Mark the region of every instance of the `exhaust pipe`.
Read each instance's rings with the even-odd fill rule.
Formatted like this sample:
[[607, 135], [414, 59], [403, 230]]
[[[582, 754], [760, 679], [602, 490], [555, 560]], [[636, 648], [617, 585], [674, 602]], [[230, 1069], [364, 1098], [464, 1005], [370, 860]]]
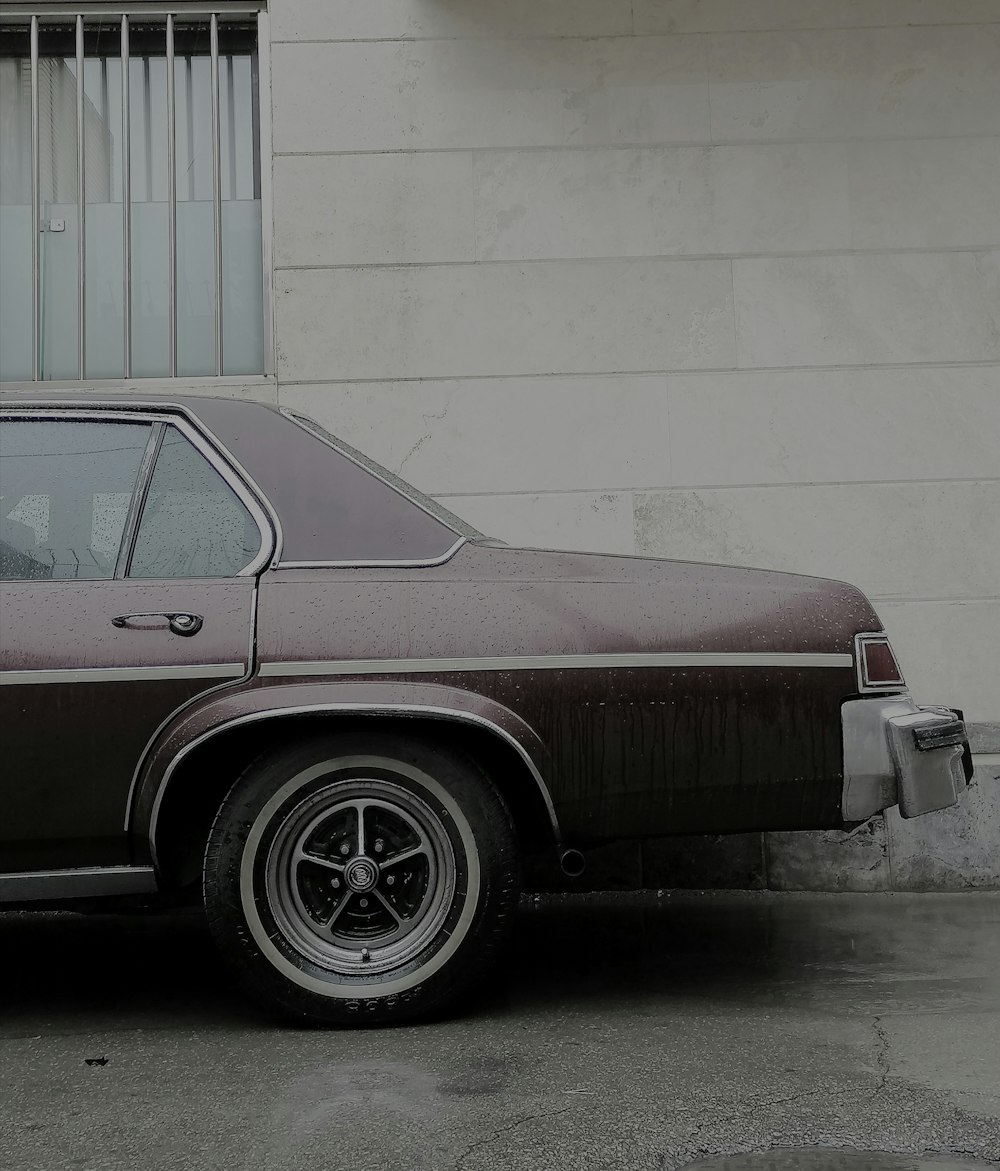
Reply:
[[575, 878], [582, 875], [586, 866], [586, 860], [584, 855], [579, 849], [570, 848], [559, 852], [559, 862], [563, 873], [569, 877]]

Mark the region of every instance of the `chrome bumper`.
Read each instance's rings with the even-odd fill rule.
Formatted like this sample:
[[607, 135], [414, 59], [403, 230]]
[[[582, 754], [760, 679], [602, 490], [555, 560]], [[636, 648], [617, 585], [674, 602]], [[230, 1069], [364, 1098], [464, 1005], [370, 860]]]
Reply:
[[955, 805], [972, 777], [972, 760], [962, 713], [943, 707], [918, 708], [907, 693], [898, 696], [852, 700], [842, 704], [844, 778], [841, 814], [846, 822], [862, 821], [881, 810], [897, 804], [904, 819]]

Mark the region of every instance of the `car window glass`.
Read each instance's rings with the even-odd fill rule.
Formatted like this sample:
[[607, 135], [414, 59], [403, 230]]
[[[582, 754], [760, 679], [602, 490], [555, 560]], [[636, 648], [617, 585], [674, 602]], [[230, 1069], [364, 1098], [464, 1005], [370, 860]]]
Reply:
[[139, 469], [149, 436], [148, 424], [33, 419], [0, 422], [0, 578], [8, 580], [66, 579], [96, 580], [112, 578]]
[[169, 426], [157, 457], [143, 510], [128, 574], [132, 578], [226, 577], [235, 575], [252, 561], [261, 548], [261, 534], [253, 518], [226, 480], [177, 428]]

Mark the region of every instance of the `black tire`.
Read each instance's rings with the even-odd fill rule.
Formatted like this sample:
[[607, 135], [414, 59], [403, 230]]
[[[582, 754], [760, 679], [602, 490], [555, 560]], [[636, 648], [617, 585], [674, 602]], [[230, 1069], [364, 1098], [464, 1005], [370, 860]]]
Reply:
[[519, 894], [520, 869], [515, 831], [503, 798], [474, 760], [458, 751], [395, 734], [371, 732], [317, 737], [258, 758], [237, 781], [221, 805], [210, 834], [204, 864], [204, 899], [212, 937], [248, 992], [264, 1006], [300, 1024], [389, 1024], [431, 1013], [460, 997], [493, 963], [511, 928]]

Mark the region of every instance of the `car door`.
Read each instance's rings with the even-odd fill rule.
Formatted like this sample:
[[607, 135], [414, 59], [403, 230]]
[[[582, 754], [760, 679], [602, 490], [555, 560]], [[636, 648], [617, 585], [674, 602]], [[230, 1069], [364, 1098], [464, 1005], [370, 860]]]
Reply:
[[125, 412], [5, 412], [0, 429], [0, 715], [3, 763], [0, 779], [0, 873], [128, 865], [127, 808], [134, 772], [152, 735], [173, 712], [206, 689], [231, 685], [251, 672], [257, 570], [270, 554], [272, 536], [264, 512], [210, 445], [181, 418]]

